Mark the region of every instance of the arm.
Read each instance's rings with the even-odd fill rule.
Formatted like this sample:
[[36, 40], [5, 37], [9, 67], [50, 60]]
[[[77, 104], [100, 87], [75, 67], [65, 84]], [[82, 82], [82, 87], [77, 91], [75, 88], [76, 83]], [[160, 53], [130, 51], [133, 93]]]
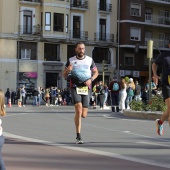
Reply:
[[90, 80], [89, 78], [85, 83], [85, 85], [89, 86], [93, 83], [91, 82], [98, 77], [98, 71], [97, 67], [92, 70], [93, 74]]
[[158, 68], [157, 64], [153, 63], [152, 66], [153, 76], [153, 80], [156, 85], [158, 84], [158, 79], [160, 79], [160, 78], [157, 74], [157, 66]]
[[69, 73], [69, 71], [70, 73], [73, 68], [72, 64], [69, 64], [67, 68], [66, 66], [63, 72], [63, 77], [66, 79]]

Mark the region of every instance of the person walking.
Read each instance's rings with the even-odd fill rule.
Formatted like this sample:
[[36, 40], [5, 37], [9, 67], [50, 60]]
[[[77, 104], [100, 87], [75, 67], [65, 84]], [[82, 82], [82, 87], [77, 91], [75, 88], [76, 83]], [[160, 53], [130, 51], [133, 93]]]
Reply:
[[156, 85], [158, 85], [158, 79], [160, 79], [160, 78], [157, 74], [157, 70], [158, 66], [161, 66], [162, 68], [162, 75], [161, 80], [162, 92], [163, 98], [167, 107], [166, 111], [164, 111], [160, 119], [156, 119], [156, 131], [160, 136], [164, 134], [163, 124], [166, 119], [168, 119], [170, 126], [170, 53], [169, 51], [164, 53], [163, 53], [159, 55], [157, 59], [153, 62], [152, 66], [153, 76], [153, 80]]
[[[3, 145], [5, 140], [3, 136], [3, 134], [2, 121], [0, 118], [0, 170], [6, 170], [4, 162], [2, 158], [2, 153], [1, 155]], [[6, 114], [5, 110], [4, 109], [5, 102], [4, 99], [4, 93], [0, 88], [0, 116], [5, 116]]]
[[110, 83], [109, 85], [109, 89], [111, 93], [111, 100], [112, 112], [119, 112], [119, 91], [121, 90], [120, 85], [121, 84], [117, 81], [117, 77], [113, 77], [113, 79]]
[[75, 48], [76, 56], [71, 57], [67, 62], [64, 69], [63, 74], [64, 78], [66, 79], [69, 73], [70, 74], [71, 72], [70, 79], [70, 90], [72, 98], [72, 101], [74, 105], [75, 111], [75, 115], [74, 120], [77, 134], [76, 141], [77, 144], [83, 144], [83, 141], [81, 135], [81, 122], [82, 124], [81, 118], [85, 118], [87, 116], [90, 94], [90, 90], [92, 83], [93, 80], [97, 78], [98, 74], [98, 70], [92, 58], [86, 55], [85, 54], [85, 44], [82, 42], [78, 42], [75, 46]]

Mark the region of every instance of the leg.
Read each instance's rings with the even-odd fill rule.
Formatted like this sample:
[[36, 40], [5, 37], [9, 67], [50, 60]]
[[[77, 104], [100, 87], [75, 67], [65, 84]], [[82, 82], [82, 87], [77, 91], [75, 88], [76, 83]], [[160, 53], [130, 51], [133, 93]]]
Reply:
[[2, 149], [4, 142], [4, 137], [2, 136], [0, 136], [0, 170], [6, 170], [4, 162], [2, 158], [2, 154], [1, 151], [2, 153]]

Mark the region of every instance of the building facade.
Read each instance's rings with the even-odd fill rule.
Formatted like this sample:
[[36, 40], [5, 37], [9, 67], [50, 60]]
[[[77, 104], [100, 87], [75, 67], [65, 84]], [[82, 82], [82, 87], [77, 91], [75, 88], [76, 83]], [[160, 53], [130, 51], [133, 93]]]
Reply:
[[122, 77], [127, 76], [132, 77], [139, 80], [143, 84], [148, 81], [149, 71], [148, 69], [149, 61], [147, 57], [147, 40], [153, 40], [153, 58], [157, 57], [159, 54], [170, 50], [170, 45], [169, 47], [170, 41], [170, 0], [118, 0], [119, 5], [118, 10], [119, 11], [118, 16], [118, 26], [119, 30], [118, 35], [119, 39], [118, 52], [118, 56], [117, 65], [120, 71], [120, 76]]
[[0, 69], [0, 86], [4, 91], [7, 88], [16, 89], [18, 85], [26, 84], [28, 86], [40, 86], [45, 87], [56, 86], [59, 88], [63, 88], [67, 87], [68, 83], [62, 76], [62, 72], [69, 57], [75, 56], [74, 49], [75, 44], [79, 41], [83, 41], [86, 46], [86, 54], [93, 58], [99, 70], [99, 76], [97, 80], [102, 80], [102, 76], [103, 72], [102, 67], [102, 61], [104, 60], [108, 67], [104, 77], [107, 84], [114, 73], [115, 75], [116, 61], [117, 17], [117, 1], [107, 0], [25, 0], [1, 0], [0, 3]]

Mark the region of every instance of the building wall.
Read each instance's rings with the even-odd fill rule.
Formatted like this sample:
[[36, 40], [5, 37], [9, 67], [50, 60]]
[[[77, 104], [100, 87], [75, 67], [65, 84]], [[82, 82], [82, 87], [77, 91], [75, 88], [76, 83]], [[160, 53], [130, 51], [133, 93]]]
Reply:
[[[92, 56], [93, 51], [95, 47], [108, 48], [111, 54], [111, 62], [108, 70], [105, 74], [106, 76], [111, 77], [113, 76], [116, 65], [116, 45], [117, 23], [117, 1], [106, 0], [108, 1], [106, 2], [112, 4], [112, 12], [104, 12], [98, 11], [99, 0], [88, 0], [88, 10], [72, 9], [70, 8], [70, 4], [67, 0], [63, 1], [49, 0], [42, 0], [42, 4], [38, 3], [34, 3], [26, 2], [18, 0], [1, 0], [0, 3], [0, 59], [0, 88], [6, 91], [6, 88], [14, 89], [15, 90], [17, 86], [17, 79], [18, 71], [21, 73], [37, 73], [37, 77], [32, 81], [36, 81], [36, 86], [40, 86], [45, 87], [46, 81], [46, 73], [57, 73], [58, 77], [57, 82], [58, 86], [64, 88], [67, 86], [67, 82], [65, 80], [62, 76], [62, 72], [65, 66], [67, 59], [67, 45], [74, 45], [78, 41], [83, 41], [86, 45], [86, 55]], [[88, 31], [88, 39], [84, 41], [80, 39], [71, 39], [70, 34], [65, 31], [66, 24], [64, 21], [64, 32], [59, 32], [53, 31], [53, 13], [63, 13], [65, 18], [66, 13], [69, 15], [68, 30], [73, 30], [72, 20], [74, 15], [81, 16], [82, 20], [81, 25], [81, 31]], [[37, 42], [37, 60], [28, 60], [18, 59], [18, 53], [17, 44], [18, 40], [25, 42]], [[28, 35], [22, 34], [21, 27], [24, 25], [23, 20], [23, 10], [32, 10], [32, 26], [36, 25], [41, 25], [41, 12], [43, 16], [42, 20], [43, 23], [40, 35]], [[107, 19], [107, 24], [106, 29], [108, 34], [114, 34], [115, 42], [102, 42], [94, 40], [94, 34], [99, 31], [99, 18]], [[44, 61], [44, 43], [60, 44], [60, 55], [61, 61]], [[45, 12], [51, 12], [51, 31], [45, 31]], [[102, 76], [102, 63], [97, 63], [98, 68], [100, 76]]]

